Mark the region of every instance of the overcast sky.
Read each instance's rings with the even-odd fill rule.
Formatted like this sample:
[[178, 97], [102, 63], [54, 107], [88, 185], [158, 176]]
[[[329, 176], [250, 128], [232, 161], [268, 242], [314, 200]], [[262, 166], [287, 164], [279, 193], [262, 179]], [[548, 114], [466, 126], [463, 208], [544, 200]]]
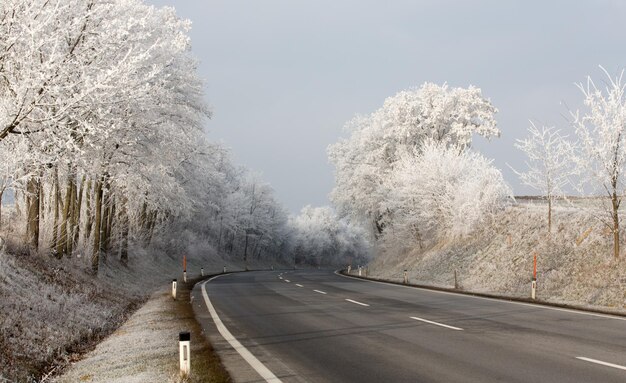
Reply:
[[257, 0], [147, 0], [151, 4], [175, 6], [180, 17], [193, 21], [191, 35], [194, 55], [200, 60], [200, 72], [206, 82], [206, 97], [215, 114], [207, 127], [210, 137], [231, 147], [236, 161], [261, 173], [273, 186], [279, 198], [293, 214], [305, 205], [326, 205], [333, 185], [333, 168], [327, 161], [326, 147], [344, 135], [343, 124], [357, 114], [370, 113], [382, 105], [384, 99], [404, 89], [418, 86], [427, 81], [465, 87], [472, 85], [478, 86], [499, 110], [497, 118], [503, 136], [490, 142], [475, 140], [475, 146], [501, 169], [517, 195], [533, 192], [520, 185], [507, 163], [523, 171], [524, 156], [513, 145], [516, 139], [525, 137], [529, 120], [569, 130], [568, 109], [579, 109], [582, 97], [574, 83], [585, 81], [587, 74], [599, 80], [604, 77], [597, 65], [603, 65], [611, 74], [618, 74], [626, 64], [626, 1], [451, 1], [285, 0], [281, 1]]

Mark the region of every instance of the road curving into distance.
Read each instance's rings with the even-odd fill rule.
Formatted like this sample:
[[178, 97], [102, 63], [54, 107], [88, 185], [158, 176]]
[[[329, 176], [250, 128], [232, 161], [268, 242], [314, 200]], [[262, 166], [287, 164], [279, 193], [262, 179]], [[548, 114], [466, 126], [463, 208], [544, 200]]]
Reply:
[[414, 288], [356, 279], [338, 275], [328, 270], [250, 272], [223, 275], [196, 286], [193, 293], [196, 316], [236, 382], [597, 382], [626, 382], [626, 318]]

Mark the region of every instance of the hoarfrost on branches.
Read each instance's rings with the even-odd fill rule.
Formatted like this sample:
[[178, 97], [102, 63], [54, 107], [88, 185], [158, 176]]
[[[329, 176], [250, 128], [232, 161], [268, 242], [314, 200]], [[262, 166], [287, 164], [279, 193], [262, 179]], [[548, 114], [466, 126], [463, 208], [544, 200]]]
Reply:
[[467, 235], [479, 224], [495, 213], [512, 194], [502, 177], [502, 173], [491, 165], [491, 161], [470, 149], [460, 150], [449, 147], [443, 143], [428, 139], [418, 153], [404, 155], [397, 163], [390, 180], [391, 193], [388, 198], [390, 209], [394, 213], [392, 242], [401, 241], [407, 248], [413, 246], [424, 238], [432, 238], [436, 239]]
[[613, 78], [603, 69], [608, 81], [603, 89], [596, 86], [590, 76], [585, 84], [577, 84], [584, 97], [584, 103], [587, 110], [583, 113], [577, 112], [573, 114], [578, 143], [576, 163], [580, 178], [579, 189], [583, 192], [607, 196], [602, 201], [604, 215], [600, 218], [613, 232], [614, 256], [617, 260], [620, 255], [620, 219], [619, 210], [624, 194], [624, 176], [626, 161], [626, 98], [624, 92], [626, 85], [623, 80], [624, 72]]
[[430, 83], [426, 83], [419, 88], [400, 92], [386, 100], [381, 108], [370, 115], [356, 117], [346, 125], [351, 137], [341, 140], [328, 148], [329, 157], [336, 169], [336, 185], [331, 196], [341, 215], [350, 215], [353, 219], [370, 221], [373, 233], [381, 236], [393, 213], [384, 206], [385, 199], [389, 192], [387, 180], [393, 171], [395, 164], [404, 154], [419, 151], [424, 142], [429, 139], [460, 150], [470, 146], [473, 133], [487, 138], [496, 137], [500, 135], [494, 116], [497, 110], [489, 101], [483, 97], [480, 89], [475, 87], [463, 88], [450, 88], [445, 84], [441, 86]]
[[522, 183], [533, 188], [546, 197], [548, 204], [548, 233], [552, 229], [552, 207], [554, 199], [564, 194], [564, 187], [571, 183], [571, 177], [575, 171], [572, 160], [573, 152], [573, 145], [555, 128], [543, 126], [539, 128], [532, 122], [528, 129], [529, 137], [522, 140], [517, 140], [516, 147], [524, 152], [528, 158], [526, 165], [528, 169], [524, 172], [513, 171], [519, 176]]

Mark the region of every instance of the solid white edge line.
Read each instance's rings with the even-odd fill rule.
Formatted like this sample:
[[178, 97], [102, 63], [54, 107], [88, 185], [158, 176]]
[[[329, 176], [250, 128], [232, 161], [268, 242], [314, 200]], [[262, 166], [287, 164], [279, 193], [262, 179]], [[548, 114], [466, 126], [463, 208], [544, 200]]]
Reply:
[[299, 284], [296, 283], [295, 285], [299, 287], [303, 287], [303, 285]]
[[624, 370], [626, 370], [626, 366], [619, 365], [598, 360], [584, 357], [576, 357], [576, 359], [577, 359], [597, 364], [614, 368]]
[[219, 332], [222, 336], [243, 358], [266, 382], [272, 382], [277, 383], [282, 381], [278, 378], [261, 362], [246, 348], [234, 337], [222, 322], [210, 300], [206, 291], [206, 284], [216, 278], [220, 277], [221, 275], [212, 278], [205, 282], [201, 286], [202, 294], [206, 305], [213, 320], [214, 321]]
[[444, 324], [428, 320], [422, 318], [414, 317], [409, 317], [412, 319], [439, 326], [454, 330], [461, 331], [464, 329], [460, 328]]
[[359, 278], [352, 276], [341, 274], [338, 269], [335, 274], [342, 277], [358, 280], [365, 282], [375, 283], [402, 288], [415, 289], [427, 292], [458, 296], [463, 297], [486, 300], [504, 303], [526, 306], [543, 309], [566, 312], [575, 314], [599, 317], [608, 319], [612, 319], [626, 321], [625, 317], [614, 316], [609, 314], [603, 314], [588, 312], [572, 309], [568, 309], [530, 303], [511, 301], [504, 297], [500, 299], [496, 298], [492, 298], [452, 292], [436, 290], [414, 286], [407, 286], [381, 281]]
[[326, 295], [327, 293], [323, 291], [317, 290], [312, 290], [315, 292]]
[[292, 281], [285, 279], [284, 281], [288, 283], [289, 283]]
[[369, 307], [370, 305], [350, 299], [345, 299], [346, 301], [357, 304], [363, 306]]

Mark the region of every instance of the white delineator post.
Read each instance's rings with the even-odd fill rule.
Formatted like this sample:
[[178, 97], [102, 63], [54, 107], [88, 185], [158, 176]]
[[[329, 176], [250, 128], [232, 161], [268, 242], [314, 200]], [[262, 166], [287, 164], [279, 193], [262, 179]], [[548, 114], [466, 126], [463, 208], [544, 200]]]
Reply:
[[403, 275], [404, 278], [403, 282], [404, 284], [408, 284], [408, 272], [405, 268]]
[[360, 264], [358, 267], [358, 275], [361, 276], [362, 276], [362, 270]]
[[185, 270], [183, 273], [183, 279], [186, 284], [187, 281], [187, 274]]
[[204, 274], [204, 270], [205, 269], [201, 268], [201, 275], [203, 278]]
[[226, 273], [227, 270], [225, 265], [223, 268], [223, 273]]
[[531, 284], [531, 297], [534, 301], [536, 298], [537, 278], [537, 255], [535, 252], [533, 259], [533, 276]]
[[347, 269], [347, 273], [350, 274], [351, 272], [351, 265], [348, 265]]
[[172, 284], [172, 295], [173, 299], [176, 299], [177, 281], [176, 279], [173, 279]]
[[180, 365], [180, 376], [190, 376], [190, 332], [179, 332], [179, 343]]

